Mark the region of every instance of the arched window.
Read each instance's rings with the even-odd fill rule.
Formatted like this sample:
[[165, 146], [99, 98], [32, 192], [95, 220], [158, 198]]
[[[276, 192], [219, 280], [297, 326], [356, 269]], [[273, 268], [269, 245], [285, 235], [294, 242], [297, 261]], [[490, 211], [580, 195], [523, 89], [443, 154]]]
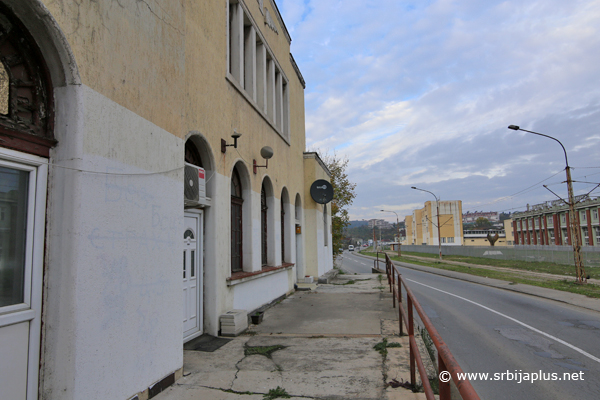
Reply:
[[282, 193], [281, 200], [281, 213], [280, 217], [281, 221], [281, 260], [283, 264], [285, 261], [285, 213], [285, 208], [284, 197]]
[[2, 146], [45, 157], [49, 157], [49, 148], [56, 144], [52, 131], [53, 114], [52, 91], [47, 69], [34, 42], [22, 27], [20, 23], [0, 4], [0, 137]]
[[242, 222], [243, 218], [242, 211], [243, 202], [241, 180], [238, 172], [236, 168], [234, 168], [231, 180], [231, 273], [242, 271], [243, 265], [242, 251], [243, 247]]
[[261, 189], [261, 262], [263, 266], [266, 266], [268, 263], [267, 246], [268, 236], [268, 212], [267, 199], [265, 187], [264, 182]]
[[195, 144], [191, 140], [187, 140], [185, 144], [185, 162], [195, 165], [199, 167], [204, 168], [200, 154]]

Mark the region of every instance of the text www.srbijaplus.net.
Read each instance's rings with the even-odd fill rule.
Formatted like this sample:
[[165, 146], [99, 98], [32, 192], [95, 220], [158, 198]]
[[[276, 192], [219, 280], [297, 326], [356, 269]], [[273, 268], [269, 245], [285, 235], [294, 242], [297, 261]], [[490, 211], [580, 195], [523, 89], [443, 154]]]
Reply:
[[[506, 372], [498, 373], [461, 373], [457, 374], [458, 381], [463, 381], [467, 380], [472, 381], [513, 381], [518, 383], [527, 382], [533, 383], [537, 381], [584, 381], [584, 372], [566, 372], [562, 374], [556, 373], [546, 373], [541, 371], [529, 373], [530, 372], [523, 372], [520, 370], [512, 372], [507, 370]], [[441, 382], [449, 382], [451, 379], [451, 374], [447, 371], [443, 371], [438, 375]]]

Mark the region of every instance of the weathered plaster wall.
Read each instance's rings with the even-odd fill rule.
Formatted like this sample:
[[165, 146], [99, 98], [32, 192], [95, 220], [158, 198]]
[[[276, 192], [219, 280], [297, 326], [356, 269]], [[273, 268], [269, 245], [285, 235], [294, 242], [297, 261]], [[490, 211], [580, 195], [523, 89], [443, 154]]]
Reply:
[[46, 275], [42, 398], [89, 399], [123, 398], [141, 391], [150, 384], [179, 369], [182, 364], [182, 315], [172, 310], [182, 309], [180, 250], [183, 201], [180, 194], [182, 190], [182, 141], [86, 86], [82, 85], [57, 89], [58, 109], [63, 111], [57, 116], [58, 140], [71, 145], [58, 146], [52, 153], [53, 163], [69, 168], [51, 167], [48, 216], [48, 250]]
[[63, 31], [77, 62], [82, 83], [172, 134], [183, 137], [183, 126], [182, 121], [185, 90], [185, 0], [98, 0], [94, 1], [42, 0]]
[[[297, 262], [296, 247], [292, 240], [314, 234], [314, 240], [299, 247], [307, 250], [306, 265], [312, 265], [314, 276], [331, 267], [331, 248], [315, 248], [319, 217], [310, 197], [306, 198], [303, 152], [305, 146], [304, 89], [290, 61], [289, 43], [280, 25], [277, 34], [262, 22], [257, 1], [244, 1], [289, 83], [290, 139], [284, 140], [227, 78], [227, 0], [102, 0], [78, 2], [66, 0], [21, 0], [39, 7], [66, 43], [60, 56], [48, 58], [55, 86], [57, 146], [51, 151], [51, 162], [60, 166], [50, 168], [41, 379], [42, 398], [81, 399], [129, 398], [182, 366], [182, 320], [181, 272], [181, 248], [183, 213], [183, 170], [184, 139], [193, 135], [202, 136], [211, 166], [208, 186], [213, 205], [205, 209], [205, 332], [217, 334], [219, 315], [243, 303], [255, 308], [291, 290], [296, 277], [294, 269], [259, 279], [233, 290], [225, 282], [230, 275], [230, 178], [233, 167], [239, 160], [246, 165], [248, 184], [244, 208], [250, 223], [244, 237], [244, 255], [249, 261], [248, 270], [260, 270], [260, 188], [266, 175], [272, 184], [271, 263], [281, 265], [280, 198], [284, 186], [293, 202], [299, 195], [303, 205], [311, 210], [303, 215], [302, 235], [295, 235], [293, 213], [285, 236], [289, 238], [289, 262]], [[271, 146], [275, 153], [268, 166], [252, 173], [252, 160], [265, 164], [259, 153], [262, 146]], [[220, 152], [221, 137], [229, 143], [234, 129], [243, 134], [236, 149], [229, 147], [224, 155]], [[270, 2], [264, 2], [273, 17], [276, 13]]]
[[[278, 35], [261, 22], [262, 15], [255, 0], [244, 2], [289, 81], [290, 143], [286, 142], [227, 77], [228, 65], [228, 2], [224, 0], [213, 1], [186, 1], [185, 80], [186, 101], [184, 108], [184, 132], [200, 132], [205, 138], [215, 161], [217, 186], [210, 212], [215, 213], [214, 223], [207, 218], [207, 230], [220, 239], [214, 240], [207, 235], [206, 250], [206, 302], [205, 306], [207, 332], [217, 334], [219, 315], [233, 308], [239, 296], [232, 287], [228, 287], [226, 279], [230, 276], [231, 247], [229, 238], [231, 226], [229, 205], [231, 173], [236, 162], [242, 162], [247, 172], [249, 190], [244, 190], [244, 210], [247, 220], [244, 224], [244, 271], [258, 271], [261, 267], [260, 242], [260, 191], [263, 180], [268, 177], [272, 185], [273, 197], [269, 251], [270, 266], [282, 264], [279, 219], [281, 194], [284, 187], [288, 190], [289, 198], [295, 199], [297, 193], [303, 196], [304, 184], [302, 157], [305, 144], [304, 117], [304, 90], [289, 60], [289, 43], [280, 29]], [[252, 162], [255, 158], [260, 166], [266, 163], [260, 156], [260, 150], [264, 145], [273, 148], [274, 156], [268, 163], [268, 169], [259, 167], [257, 175], [252, 172]], [[238, 140], [238, 149], [228, 147], [226, 153], [221, 153], [221, 138], [231, 144], [234, 130], [243, 134]], [[277, 293], [285, 293], [294, 282], [293, 276], [289, 281], [277, 283]], [[250, 301], [269, 302], [258, 292], [247, 291]], [[290, 242], [289, 262], [296, 262], [295, 245]], [[286, 237], [295, 237], [294, 223], [290, 221]], [[274, 282], [257, 280], [264, 289]]]

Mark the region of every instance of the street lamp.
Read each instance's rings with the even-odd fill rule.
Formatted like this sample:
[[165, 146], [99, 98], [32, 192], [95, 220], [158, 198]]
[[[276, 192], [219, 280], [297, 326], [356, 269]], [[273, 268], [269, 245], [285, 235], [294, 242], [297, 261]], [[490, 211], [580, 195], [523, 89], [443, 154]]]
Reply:
[[585, 275], [585, 271], [580, 251], [581, 247], [580, 228], [578, 219], [576, 217], [574, 204], [575, 205], [570, 168], [568, 162], [567, 153], [565, 148], [561, 142], [557, 139], [548, 135], [543, 134], [523, 129], [515, 125], [509, 125], [507, 129], [518, 131], [522, 131], [545, 137], [553, 140], [559, 143], [563, 150], [565, 156], [567, 185], [569, 201], [568, 200], [569, 212], [571, 241], [572, 247], [573, 245], [574, 258], [578, 283], [584, 283]]
[[433, 192], [415, 187], [414, 186], [410, 188], [417, 190], [427, 192], [433, 195], [436, 200], [437, 220], [438, 240], [439, 255], [439, 259], [442, 260], [441, 241], [440, 229], [439, 210], [439, 199]]
[[397, 219], [397, 223], [398, 241], [398, 257], [402, 256], [401, 255], [400, 240], [400, 234], [399, 221], [399, 217], [397, 213], [393, 211], [387, 210], [379, 210], [382, 212], [391, 212], [395, 214], [396, 214]]

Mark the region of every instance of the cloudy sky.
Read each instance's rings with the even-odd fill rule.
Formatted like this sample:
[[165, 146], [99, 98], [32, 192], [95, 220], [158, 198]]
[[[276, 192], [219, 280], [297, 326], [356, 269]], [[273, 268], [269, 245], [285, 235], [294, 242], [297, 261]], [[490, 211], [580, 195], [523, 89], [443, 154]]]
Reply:
[[[349, 177], [357, 186], [357, 196], [350, 211], [352, 219], [384, 218], [395, 222], [395, 215], [378, 212], [383, 209], [396, 211], [402, 219], [433, 196], [409, 188], [415, 186], [432, 191], [443, 200], [463, 200], [463, 211], [511, 211], [556, 198], [541, 185], [546, 184], [559, 195], [566, 196], [564, 153], [557, 142], [538, 136], [506, 129], [511, 124], [556, 137], [565, 145], [575, 180], [600, 183], [600, 1], [558, 0], [529, 1], [457, 0], [404, 1], [400, 0], [276, 0], [292, 38], [292, 52], [307, 82], [305, 94], [307, 149], [333, 152], [349, 159]], [[576, 183], [576, 193], [586, 193], [595, 186], [589, 183]], [[599, 188], [591, 194], [600, 196]]]

